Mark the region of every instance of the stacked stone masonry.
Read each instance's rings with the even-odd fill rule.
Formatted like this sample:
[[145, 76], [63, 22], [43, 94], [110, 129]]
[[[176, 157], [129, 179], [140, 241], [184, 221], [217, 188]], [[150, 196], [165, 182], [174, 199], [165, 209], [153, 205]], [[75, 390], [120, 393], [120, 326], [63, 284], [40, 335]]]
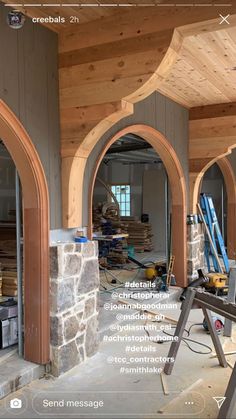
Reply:
[[84, 243], [67, 243], [54, 245], [50, 249], [50, 314], [51, 336], [51, 357], [52, 373], [56, 376], [58, 376], [74, 367], [96, 352], [98, 345], [98, 306], [99, 274], [97, 251], [97, 242], [90, 242]]
[[187, 248], [188, 262], [187, 260], [188, 268], [187, 266], [188, 281], [190, 282], [198, 277], [197, 269], [204, 269], [204, 235], [203, 224], [198, 223], [198, 224], [187, 225], [187, 235], [188, 233], [187, 242]]

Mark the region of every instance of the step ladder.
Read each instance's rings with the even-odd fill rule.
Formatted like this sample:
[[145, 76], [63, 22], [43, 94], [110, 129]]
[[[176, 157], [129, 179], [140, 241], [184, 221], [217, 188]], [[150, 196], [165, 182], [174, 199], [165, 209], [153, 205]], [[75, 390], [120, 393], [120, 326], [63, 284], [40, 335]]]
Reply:
[[[211, 195], [206, 194], [201, 192], [200, 197], [200, 205], [208, 228], [214, 245], [215, 249], [219, 249], [222, 257], [226, 273], [230, 272], [229, 271], [229, 262], [225, 247], [224, 241], [221, 233], [216, 213]], [[205, 240], [205, 256], [209, 272], [212, 269], [211, 264], [211, 259], [215, 272], [221, 272], [221, 268], [212, 250], [211, 244], [210, 244], [209, 240]]]

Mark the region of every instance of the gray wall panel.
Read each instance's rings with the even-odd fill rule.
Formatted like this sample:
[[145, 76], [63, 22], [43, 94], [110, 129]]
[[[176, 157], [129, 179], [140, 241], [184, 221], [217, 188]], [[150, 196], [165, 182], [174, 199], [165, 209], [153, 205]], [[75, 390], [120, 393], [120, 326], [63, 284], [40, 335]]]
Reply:
[[39, 154], [47, 178], [50, 200], [50, 229], [62, 227], [61, 214], [60, 144], [59, 117], [58, 81], [57, 60], [57, 35], [42, 26], [33, 23], [27, 18], [22, 30], [14, 30], [9, 28], [6, 22], [7, 13], [10, 9], [1, 4], [0, 9], [0, 97], [7, 104], [20, 120], [26, 129]]
[[233, 149], [231, 153], [232, 154], [227, 155], [227, 157], [231, 164], [234, 172], [235, 178], [236, 176], [236, 149]]

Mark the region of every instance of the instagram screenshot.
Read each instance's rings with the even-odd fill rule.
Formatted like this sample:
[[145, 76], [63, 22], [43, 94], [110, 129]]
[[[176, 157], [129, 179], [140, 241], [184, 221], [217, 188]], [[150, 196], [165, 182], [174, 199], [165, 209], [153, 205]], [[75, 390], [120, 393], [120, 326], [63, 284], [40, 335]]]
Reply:
[[128, 419], [167, 418], [236, 419], [236, 0], [86, 0], [0, 0], [0, 418], [89, 418]]

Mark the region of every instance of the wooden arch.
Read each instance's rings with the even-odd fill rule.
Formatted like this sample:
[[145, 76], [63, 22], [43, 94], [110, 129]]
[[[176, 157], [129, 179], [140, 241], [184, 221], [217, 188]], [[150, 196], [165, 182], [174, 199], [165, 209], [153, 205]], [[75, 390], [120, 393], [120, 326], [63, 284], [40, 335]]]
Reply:
[[151, 144], [162, 160], [168, 175], [171, 189], [172, 199], [172, 252], [175, 257], [175, 262], [174, 271], [178, 285], [183, 287], [187, 285], [187, 248], [186, 225], [186, 188], [184, 174], [181, 165], [173, 148], [165, 137], [158, 131], [152, 127], [140, 124], [126, 127], [117, 133], [107, 142], [95, 164], [90, 184], [89, 197], [89, 232], [90, 238], [92, 233], [92, 205], [94, 185], [98, 169], [104, 156], [111, 145], [121, 137], [129, 133], [138, 135]]
[[236, 181], [233, 169], [227, 157], [223, 157], [214, 159], [203, 167], [199, 173], [195, 180], [193, 191], [193, 195], [194, 199], [193, 207], [195, 207], [195, 203], [198, 202], [199, 198], [201, 183], [204, 175], [209, 168], [216, 162], [222, 173], [225, 182], [227, 194], [227, 249], [229, 258], [235, 259], [236, 253]]
[[217, 161], [217, 163], [223, 175], [226, 187], [227, 195], [227, 250], [229, 258], [235, 259], [236, 253], [236, 181], [233, 169], [228, 159], [225, 157]]
[[9, 152], [13, 160], [18, 171], [22, 187], [23, 199], [24, 241], [24, 295], [25, 343], [25, 352], [24, 356], [26, 360], [42, 364], [46, 364], [49, 360], [49, 204], [47, 184], [43, 168], [36, 150], [29, 136], [19, 121], [13, 113], [1, 99], [0, 101], [0, 136]]

